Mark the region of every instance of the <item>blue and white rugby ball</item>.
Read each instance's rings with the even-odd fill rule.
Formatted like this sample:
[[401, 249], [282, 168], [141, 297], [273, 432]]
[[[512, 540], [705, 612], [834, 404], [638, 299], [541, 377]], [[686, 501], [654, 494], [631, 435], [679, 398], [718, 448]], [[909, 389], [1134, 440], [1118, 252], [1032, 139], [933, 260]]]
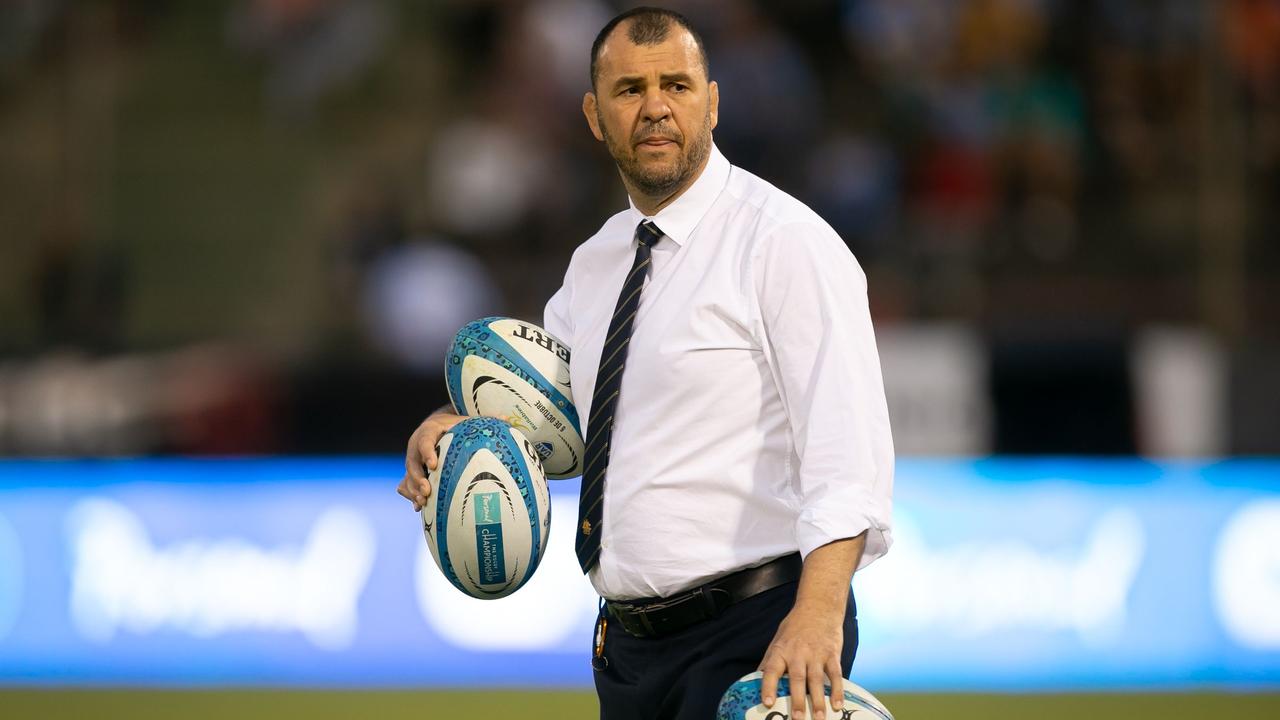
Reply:
[[[771, 709], [762, 703], [761, 690], [762, 672], [757, 671], [736, 681], [721, 698], [715, 720], [788, 720], [791, 716], [791, 696], [788, 676], [784, 676], [778, 681], [777, 696]], [[825, 683], [825, 717], [834, 720], [893, 720], [892, 713], [870, 693], [847, 679], [843, 679], [844, 706], [841, 712], [835, 712], [830, 705], [831, 685]], [[813, 718], [812, 707], [806, 695], [805, 700], [806, 718]]]
[[428, 475], [433, 490], [421, 512], [424, 533], [435, 562], [453, 585], [466, 594], [483, 599], [501, 598], [516, 591], [533, 575], [545, 551], [550, 526], [551, 504], [541, 462], [531, 442], [519, 431], [498, 419], [481, 417], [458, 422], [437, 444], [438, 467]]
[[569, 372], [570, 349], [537, 325], [505, 317], [489, 317], [467, 324], [458, 332], [447, 356], [446, 383], [455, 411], [460, 415], [498, 417], [524, 433], [532, 442], [542, 460], [548, 478], [561, 480], [582, 474], [584, 444], [578, 414], [573, 402]]

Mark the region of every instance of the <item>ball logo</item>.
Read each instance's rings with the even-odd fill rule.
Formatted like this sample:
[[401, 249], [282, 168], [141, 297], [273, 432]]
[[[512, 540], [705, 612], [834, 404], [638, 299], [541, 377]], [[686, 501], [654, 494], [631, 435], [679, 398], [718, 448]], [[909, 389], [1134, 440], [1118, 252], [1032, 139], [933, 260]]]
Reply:
[[[512, 572], [508, 572], [505, 553], [503, 530], [503, 504], [505, 503], [510, 515], [516, 515], [512, 499], [499, 484], [499, 491], [475, 492], [475, 488], [482, 483], [501, 483], [500, 478], [489, 472], [479, 472], [471, 480], [462, 501], [461, 514], [466, 517], [470, 504], [474, 525], [477, 568], [473, 570], [469, 562], [462, 561], [463, 571], [479, 592], [489, 595], [504, 595], [521, 573], [520, 562], [516, 562]], [[479, 586], [498, 586], [492, 588]]]
[[480, 561], [480, 584], [489, 585], [502, 583], [506, 580], [505, 559], [503, 546], [499, 492], [488, 492], [475, 495], [475, 513], [477, 556]]
[[548, 452], [550, 447], [549, 443], [538, 443], [536, 447], [525, 438], [523, 444], [525, 454], [529, 461], [542, 470], [542, 462], [548, 453], [544, 452], [543, 446], [547, 446]]
[[512, 337], [528, 342], [532, 342], [547, 351], [553, 353], [561, 360], [568, 364], [570, 357], [569, 349], [564, 346], [552, 337], [535, 328], [520, 323], [511, 333]]

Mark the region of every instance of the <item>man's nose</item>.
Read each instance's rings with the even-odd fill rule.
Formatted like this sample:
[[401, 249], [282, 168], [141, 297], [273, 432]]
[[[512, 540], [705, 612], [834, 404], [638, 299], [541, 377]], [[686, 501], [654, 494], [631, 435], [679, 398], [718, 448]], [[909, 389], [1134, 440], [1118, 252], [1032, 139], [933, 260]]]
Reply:
[[656, 123], [668, 118], [671, 113], [669, 105], [667, 104], [665, 94], [658, 88], [652, 88], [647, 91], [645, 95], [642, 110], [643, 119], [650, 123]]

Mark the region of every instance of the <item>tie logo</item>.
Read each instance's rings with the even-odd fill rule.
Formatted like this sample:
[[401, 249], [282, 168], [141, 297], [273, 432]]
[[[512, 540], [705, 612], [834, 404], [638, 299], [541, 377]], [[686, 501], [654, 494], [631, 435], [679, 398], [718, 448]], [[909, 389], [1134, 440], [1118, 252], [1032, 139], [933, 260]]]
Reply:
[[583, 535], [589, 535], [591, 531], [591, 524], [588, 519], [584, 519], [582, 524], [581, 529]]

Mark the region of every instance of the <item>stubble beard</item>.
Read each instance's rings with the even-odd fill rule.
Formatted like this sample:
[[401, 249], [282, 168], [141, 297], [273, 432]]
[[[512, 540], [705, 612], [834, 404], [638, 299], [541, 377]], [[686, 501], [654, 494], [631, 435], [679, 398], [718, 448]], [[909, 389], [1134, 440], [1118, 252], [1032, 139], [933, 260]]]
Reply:
[[[599, 125], [609, 151], [621, 173], [631, 185], [644, 194], [653, 197], [669, 195], [687, 183], [703, 164], [710, 152], [711, 142], [710, 114], [708, 110], [699, 129], [687, 146], [680, 143], [678, 135], [674, 139], [685, 152], [679, 153], [673, 165], [658, 167], [647, 167], [639, 161], [635, 149], [635, 139], [620, 145], [609, 132], [602, 116], [598, 113]], [[660, 125], [647, 127], [638, 133], [638, 138], [657, 133], [670, 138], [672, 134], [663, 131], [672, 126]]]

